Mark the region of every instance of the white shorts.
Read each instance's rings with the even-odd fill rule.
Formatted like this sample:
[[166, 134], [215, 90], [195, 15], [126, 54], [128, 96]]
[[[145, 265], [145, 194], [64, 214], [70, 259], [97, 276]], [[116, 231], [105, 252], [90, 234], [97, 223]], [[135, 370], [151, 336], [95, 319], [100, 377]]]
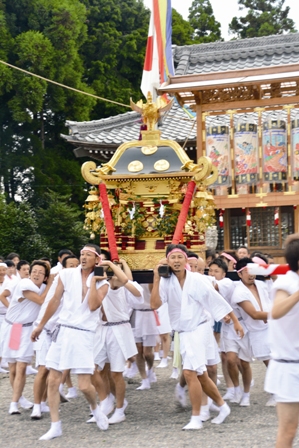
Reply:
[[207, 360], [207, 365], [210, 366], [219, 364], [221, 361], [219, 354], [219, 348], [216, 340], [214, 336], [213, 335], [214, 343], [214, 357]]
[[239, 358], [244, 361], [249, 362], [253, 361], [252, 360], [252, 353], [248, 334], [247, 332], [242, 339], [230, 339], [222, 335], [222, 347], [221, 347], [225, 353], [232, 352], [237, 353]]
[[46, 367], [49, 369], [53, 369], [61, 372], [64, 370], [71, 369], [71, 373], [76, 374], [93, 374], [94, 370], [93, 350], [94, 336], [94, 332], [74, 329], [61, 326], [56, 342], [52, 342], [46, 357]]
[[49, 335], [44, 331], [43, 330], [40, 336], [36, 346], [34, 342], [34, 347], [36, 355], [36, 367], [42, 366], [46, 366], [46, 358], [50, 347], [52, 342], [51, 337], [50, 335]]
[[106, 363], [110, 363], [110, 368], [111, 372], [124, 372], [126, 364], [126, 360], [119, 344], [111, 326], [108, 326], [102, 329], [102, 335], [105, 339], [102, 345], [100, 350], [95, 356], [95, 363], [99, 370], [103, 370]]
[[135, 337], [135, 342], [138, 343], [143, 343], [141, 344], [145, 347], [155, 347], [157, 342], [157, 335], [146, 335], [148, 336], [139, 337]]
[[274, 360], [270, 360], [269, 364], [267, 368], [265, 380], [265, 391], [275, 395], [275, 399], [277, 402], [294, 403], [299, 403], [299, 363], [284, 363], [278, 362]]
[[161, 307], [156, 310], [159, 318], [160, 323], [157, 327], [159, 334], [166, 334], [171, 332], [172, 330], [169, 318], [168, 305], [167, 303], [164, 303]]
[[252, 332], [251, 330], [248, 334], [253, 355], [253, 357], [260, 361], [269, 360], [271, 357], [270, 348], [268, 342], [268, 330], [266, 329], [264, 330]]

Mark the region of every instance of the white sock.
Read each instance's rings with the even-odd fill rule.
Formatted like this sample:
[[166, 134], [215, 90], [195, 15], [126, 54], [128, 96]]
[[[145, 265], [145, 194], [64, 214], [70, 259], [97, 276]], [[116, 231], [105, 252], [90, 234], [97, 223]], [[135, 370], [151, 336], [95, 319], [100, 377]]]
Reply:
[[235, 388], [233, 387], [228, 387], [227, 390], [227, 392], [234, 392]]
[[68, 387], [68, 392], [75, 392], [76, 391], [76, 387], [70, 387], [69, 389]]
[[36, 411], [40, 412], [41, 408], [41, 404], [34, 404], [33, 408], [33, 412]]
[[249, 399], [250, 395], [250, 392], [246, 393], [244, 391], [243, 395], [243, 399], [244, 397], [248, 397]]
[[123, 407], [121, 408], [116, 408], [114, 412], [114, 414], [121, 415], [125, 414], [124, 413], [124, 411]]
[[101, 404], [108, 403], [109, 400], [110, 402], [110, 396], [108, 395], [105, 399], [101, 401]]
[[110, 400], [114, 402], [115, 401], [115, 397], [111, 392], [108, 397], [109, 397]]
[[63, 392], [64, 386], [62, 383], [59, 385], [59, 392]]
[[183, 388], [178, 382], [178, 387], [177, 385], [178, 389], [180, 389], [183, 393], [185, 390], [185, 385]]
[[234, 387], [234, 392], [236, 393], [240, 393], [241, 391], [241, 390], [240, 386], [236, 386], [238, 387]]

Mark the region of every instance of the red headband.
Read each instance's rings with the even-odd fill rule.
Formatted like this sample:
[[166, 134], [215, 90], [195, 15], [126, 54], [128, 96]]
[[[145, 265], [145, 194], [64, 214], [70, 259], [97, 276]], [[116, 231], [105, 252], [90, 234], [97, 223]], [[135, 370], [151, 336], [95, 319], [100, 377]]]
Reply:
[[220, 254], [222, 255], [220, 256], [223, 256], [229, 260], [235, 263], [237, 263], [237, 260], [232, 256], [224, 252]]
[[95, 249], [87, 249], [83, 248], [80, 252], [81, 256], [83, 252], [90, 252], [96, 254], [96, 256], [98, 256], [102, 261], [102, 256], [100, 254], [99, 255]]
[[176, 248], [172, 249], [167, 255], [167, 258], [169, 258], [169, 257], [172, 253], [179, 252], [183, 254], [186, 258], [187, 259], [188, 257], [186, 253], [182, 250], [178, 248]]

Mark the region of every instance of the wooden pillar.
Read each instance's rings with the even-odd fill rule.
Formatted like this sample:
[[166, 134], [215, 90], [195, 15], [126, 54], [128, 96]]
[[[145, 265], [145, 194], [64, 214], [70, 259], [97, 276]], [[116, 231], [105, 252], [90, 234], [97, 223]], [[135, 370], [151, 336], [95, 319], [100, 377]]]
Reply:
[[296, 208], [294, 208], [294, 233], [298, 233], [299, 231], [299, 206], [296, 206]]
[[230, 209], [226, 209], [224, 215], [224, 250], [230, 250]]
[[203, 156], [203, 127], [202, 122], [203, 124], [202, 115], [202, 109], [201, 92], [195, 92], [194, 95], [196, 103], [196, 110], [197, 130], [197, 162], [199, 158]]
[[288, 170], [287, 177], [288, 187], [288, 191], [291, 192], [292, 191], [293, 179], [292, 169], [291, 144], [291, 109], [294, 108], [294, 105], [287, 105], [283, 107], [287, 112], [287, 162]]

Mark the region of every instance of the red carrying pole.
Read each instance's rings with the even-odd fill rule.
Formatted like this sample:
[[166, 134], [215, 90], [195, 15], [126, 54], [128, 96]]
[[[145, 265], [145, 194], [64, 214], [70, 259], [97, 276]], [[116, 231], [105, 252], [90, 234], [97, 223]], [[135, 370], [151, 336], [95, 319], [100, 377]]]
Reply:
[[107, 192], [106, 185], [100, 182], [99, 187], [100, 200], [101, 200], [104, 217], [106, 228], [108, 239], [109, 248], [111, 256], [111, 261], [119, 261], [119, 259], [116, 241], [114, 230], [114, 225], [111, 214], [110, 209]]
[[183, 233], [184, 226], [185, 226], [189, 210], [193, 196], [196, 186], [196, 185], [195, 181], [190, 181], [188, 184], [186, 193], [182, 206], [176, 227], [173, 237], [172, 242], [172, 244], [179, 244], [181, 238]]

